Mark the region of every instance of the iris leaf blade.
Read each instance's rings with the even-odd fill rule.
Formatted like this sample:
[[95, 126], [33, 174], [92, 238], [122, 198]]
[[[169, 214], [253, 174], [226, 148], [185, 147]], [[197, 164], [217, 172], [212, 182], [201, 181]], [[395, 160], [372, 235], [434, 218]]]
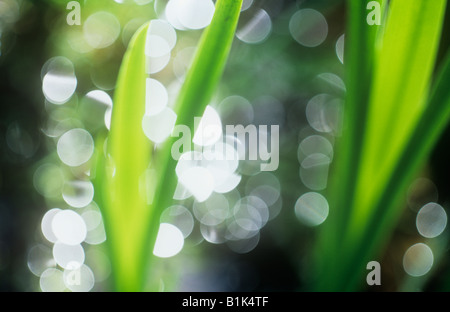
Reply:
[[105, 224], [109, 248], [113, 264], [113, 274], [116, 290], [123, 291], [130, 291], [139, 290], [143, 282], [142, 269], [142, 253], [147, 251], [142, 249], [148, 218], [151, 208], [142, 189], [142, 178], [145, 174], [149, 164], [152, 145], [143, 132], [141, 123], [145, 110], [145, 82], [147, 76], [145, 70], [145, 52], [146, 35], [148, 27], [148, 22], [136, 32], [130, 42], [122, 62], [115, 91], [113, 108], [111, 120], [111, 128], [107, 141], [107, 156], [104, 160], [104, 176], [101, 190], [103, 207], [101, 207], [105, 216]]

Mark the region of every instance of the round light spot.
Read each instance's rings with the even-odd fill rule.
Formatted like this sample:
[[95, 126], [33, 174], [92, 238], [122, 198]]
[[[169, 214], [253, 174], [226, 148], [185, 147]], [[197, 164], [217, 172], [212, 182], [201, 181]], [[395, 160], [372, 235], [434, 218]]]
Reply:
[[306, 47], [316, 47], [325, 41], [328, 33], [328, 25], [326, 20], [324, 16], [319, 12], [315, 10], [311, 9], [304, 9], [296, 12], [291, 18], [289, 24], [289, 29], [292, 36], [297, 42]]
[[[202, 165], [209, 169], [214, 176], [217, 180], [217, 182], [222, 182], [222, 178], [227, 178], [229, 174], [233, 173], [238, 168], [239, 162], [239, 155], [235, 148], [230, 144], [219, 141], [212, 146], [204, 149], [202, 157]], [[221, 175], [226, 175], [222, 177]]]
[[239, 184], [242, 178], [243, 177], [237, 174], [233, 173], [228, 175], [227, 176], [223, 181], [219, 182], [215, 180], [214, 192], [221, 193], [227, 193], [235, 189]]
[[69, 268], [76, 269], [80, 268], [83, 263], [84, 263], [85, 257], [84, 249], [80, 244], [76, 245], [67, 245], [60, 242], [56, 242], [53, 247], [53, 256], [55, 260], [58, 265], [65, 269]]
[[109, 109], [105, 110], [104, 118], [104, 122], [105, 126], [108, 130], [110, 130], [111, 122], [112, 113], [112, 109]]
[[212, 176], [214, 181], [214, 191], [221, 193], [225, 193], [232, 190], [240, 181], [241, 177], [234, 173], [239, 164], [238, 154], [231, 145], [222, 143], [220, 141], [214, 145], [214, 150], [205, 150], [203, 154], [202, 166], [208, 170]]
[[54, 216], [62, 210], [58, 208], [54, 208], [46, 212], [42, 219], [41, 224], [41, 229], [44, 236], [49, 242], [55, 243], [57, 240], [57, 238], [54, 233], [52, 228], [52, 224]]
[[185, 153], [184, 153], [180, 156], [175, 170], [178, 177], [180, 177], [183, 173], [186, 170], [193, 167], [199, 166], [202, 160], [202, 153], [195, 151], [190, 151]]
[[64, 178], [63, 174], [61, 170], [58, 166], [51, 164], [44, 164], [38, 168], [35, 172], [33, 176], [33, 184], [37, 191], [42, 195], [46, 197], [53, 197], [60, 196], [62, 191], [62, 187], [64, 184]]
[[102, 216], [100, 212], [96, 209], [88, 209], [91, 207], [89, 207], [82, 213], [82, 217], [85, 222], [87, 230], [88, 231], [94, 230], [96, 228], [102, 223]]
[[103, 219], [99, 209], [96, 205], [92, 205], [85, 209], [81, 216], [85, 222], [87, 231], [86, 237], [84, 241], [89, 244], [93, 245], [97, 245], [103, 243], [106, 239], [106, 235], [104, 227]]
[[215, 144], [222, 136], [222, 125], [220, 117], [218, 113], [215, 109], [208, 105], [205, 110], [198, 126], [195, 132], [193, 139], [193, 143], [202, 146], [209, 146]]
[[76, 245], [82, 243], [86, 237], [87, 230], [86, 225], [84, 221], [80, 215], [75, 212], [71, 210], [62, 210], [57, 213], [53, 218], [52, 223], [52, 230], [58, 241], [65, 244], [70, 245]]
[[269, 206], [273, 205], [278, 199], [280, 196], [280, 192], [276, 189], [268, 185], [260, 185], [252, 190], [248, 195], [254, 196], [258, 198], [260, 198]]
[[146, 107], [145, 114], [149, 116], [155, 115], [159, 113], [167, 106], [168, 102], [168, 94], [166, 89], [162, 83], [155, 79], [147, 78], [146, 81]]
[[88, 17], [83, 24], [83, 33], [85, 38], [87, 42], [92, 48], [99, 49], [105, 48], [113, 44], [119, 36], [121, 28], [120, 24], [116, 17], [112, 14], [107, 12], [96, 12]]
[[40, 245], [33, 246], [28, 253], [28, 259], [27, 263], [28, 267], [33, 274], [37, 276], [41, 276], [44, 271], [49, 268], [54, 268], [56, 265], [55, 261], [52, 256], [52, 250], [46, 246], [39, 244]]
[[150, 74], [154, 74], [159, 72], [165, 68], [169, 62], [171, 58], [171, 54], [169, 53], [160, 57], [147, 57], [146, 60], [146, 73]]
[[404, 255], [403, 260], [403, 265], [405, 272], [411, 276], [416, 277], [422, 276], [429, 272], [433, 264], [434, 260], [433, 252], [428, 245], [422, 243], [418, 243], [408, 248]]
[[311, 99], [308, 103], [306, 109], [306, 115], [308, 122], [313, 129], [319, 132], [329, 133], [332, 132], [336, 133], [339, 132], [340, 124], [340, 115], [341, 103], [339, 99], [334, 98], [329, 95], [325, 94], [319, 94]]
[[224, 195], [214, 193], [204, 202], [200, 203], [198, 202], [194, 202], [193, 207], [193, 211], [195, 216], [197, 220], [203, 224], [210, 226], [214, 226], [219, 224], [226, 220], [230, 215], [230, 210], [229, 203], [227, 199]]
[[48, 101], [54, 104], [62, 104], [68, 101], [72, 96], [75, 91], [77, 84], [77, 78], [73, 75], [67, 76], [63, 76], [59, 75], [49, 72], [44, 76], [42, 88], [44, 95]]
[[235, 205], [233, 209], [233, 214], [234, 218], [239, 225], [245, 229], [249, 231], [257, 231], [261, 229], [267, 222], [269, 218], [269, 212], [267, 204], [260, 198], [255, 196], [247, 196], [239, 200]]
[[209, 226], [202, 223], [200, 226], [200, 231], [203, 238], [208, 242], [214, 244], [221, 244], [227, 241], [225, 237], [226, 233], [226, 228], [220, 225], [218, 226]]
[[[263, 186], [272, 188], [279, 195], [280, 189], [281, 191], [281, 186], [279, 181], [277, 177], [273, 174], [269, 172], [261, 172], [249, 178], [247, 182], [245, 187], [245, 191], [247, 195], [251, 194], [256, 188]], [[279, 197], [275, 196], [277, 197], [275, 200]]]
[[109, 94], [104, 91], [100, 90], [92, 90], [86, 94], [86, 98], [90, 99], [94, 101], [103, 105], [108, 108], [111, 108], [113, 104], [113, 102]]
[[[182, 4], [183, 0], [169, 0], [165, 8], [165, 14], [168, 22], [175, 28], [181, 30], [186, 30], [186, 29], [182, 24], [179, 19], [178, 12], [179, 9], [181, 4]], [[161, 1], [157, 0], [155, 3], [155, 6]]]
[[297, 156], [300, 163], [307, 157], [313, 154], [321, 154], [327, 156], [331, 161], [333, 158], [333, 147], [331, 143], [325, 137], [318, 135], [312, 135], [302, 140], [303, 141], [299, 144]]
[[310, 189], [316, 191], [323, 190], [326, 188], [328, 181], [328, 176], [329, 166], [331, 161], [329, 157], [325, 155], [319, 153], [315, 153], [308, 156], [302, 161], [300, 169], [300, 177], [304, 185]]
[[74, 167], [82, 165], [90, 159], [94, 151], [94, 142], [92, 137], [90, 133], [83, 129], [77, 129], [70, 130], [63, 134], [59, 139], [57, 145], [57, 151], [58, 155], [62, 162], [69, 166]]
[[178, 176], [180, 182], [195, 198], [198, 202], [202, 202], [208, 199], [213, 192], [214, 186], [214, 179], [209, 170], [205, 168], [201, 167], [192, 167], [183, 171], [180, 176]]
[[154, 0], [154, 10], [156, 14], [159, 18], [164, 18], [166, 5], [167, 5], [167, 1], [165, 0]]
[[182, 249], [184, 244], [184, 237], [182, 232], [175, 226], [171, 224], [165, 223], [161, 223], [156, 240], [154, 250], [153, 252], [155, 256], [162, 258], [167, 258], [172, 257], [179, 253]]
[[157, 144], [161, 143], [167, 139], [170, 135], [175, 125], [176, 120], [177, 116], [173, 110], [167, 107], [166, 107], [159, 113], [151, 116], [145, 115], [142, 121], [142, 127], [145, 134], [150, 140]]
[[242, 1], [241, 12], [242, 12], [248, 9], [252, 6], [253, 2], [253, 0], [244, 0]]
[[298, 219], [303, 223], [309, 226], [317, 226], [323, 223], [326, 219], [328, 217], [329, 209], [328, 203], [324, 196], [318, 193], [313, 192], [309, 192], [301, 196], [297, 201], [295, 205], [295, 213]]
[[204, 28], [210, 24], [214, 14], [215, 8], [214, 3], [210, 0], [183, 0], [178, 3], [178, 9], [177, 11], [178, 19], [183, 26], [190, 29], [200, 29]]
[[[227, 229], [225, 238], [228, 240], [239, 240], [248, 239], [257, 235], [258, 235], [260, 229], [254, 220], [249, 218], [245, 218], [235, 219], [234, 218], [229, 222], [227, 224]], [[247, 209], [248, 207], [243, 208]], [[253, 208], [248, 208], [251, 209]]]
[[344, 63], [344, 53], [345, 37], [345, 33], [338, 38], [338, 39], [336, 43], [336, 54], [339, 60], [343, 65]]
[[81, 208], [87, 206], [92, 201], [94, 194], [94, 188], [92, 183], [88, 181], [73, 181], [65, 183], [63, 190], [63, 198], [67, 204], [75, 208]]
[[182, 201], [183, 200], [190, 198], [192, 195], [181, 183], [177, 183], [177, 186], [175, 191], [174, 192], [173, 199]]
[[72, 62], [68, 58], [60, 56], [55, 56], [57, 57], [53, 57], [46, 61], [46, 63], [42, 66], [41, 73], [41, 79], [43, 79], [47, 73], [52, 73], [64, 76], [69, 76], [74, 75], [74, 66]]
[[53, 268], [49, 268], [42, 273], [39, 281], [40, 287], [43, 292], [61, 292], [65, 290], [66, 289], [63, 278], [63, 272], [60, 270]]
[[91, 245], [97, 245], [101, 244], [106, 241], [106, 233], [105, 231], [103, 222], [101, 222], [97, 227], [93, 229], [88, 231], [85, 240], [85, 242]]
[[174, 48], [176, 43], [177, 39], [176, 31], [174, 29], [167, 21], [158, 19], [156, 20], [152, 20], [149, 25], [148, 34], [158, 36], [164, 39], [167, 43], [170, 50]]
[[[316, 80], [320, 83], [320, 85], [324, 91], [330, 94], [335, 94], [340, 95], [345, 93], [346, 89], [346, 87], [344, 81], [338, 75], [331, 73], [322, 73], [318, 75], [317, 76]], [[324, 82], [326, 83], [324, 86]], [[324, 88], [327, 87], [327, 89]]]
[[77, 28], [73, 28], [68, 30], [65, 34], [65, 38], [68, 44], [73, 51], [79, 53], [79, 54], [83, 54], [91, 52], [93, 49], [87, 42], [85, 39], [83, 32], [79, 30], [78, 26]]
[[423, 236], [427, 238], [433, 238], [438, 236], [445, 230], [447, 223], [447, 215], [443, 207], [436, 203], [428, 203], [420, 209], [417, 215], [416, 220], [416, 225], [419, 233]]
[[152, 20], [150, 23], [147, 34], [146, 47], [146, 52], [147, 56], [146, 63], [146, 73], [153, 74], [158, 72], [165, 68], [169, 62], [171, 57], [171, 51], [174, 47], [176, 43], [177, 37], [176, 33], [172, 26], [167, 22], [163, 20]]
[[161, 57], [170, 53], [170, 49], [169, 45], [165, 39], [157, 35], [149, 34], [147, 37], [146, 41], [145, 54], [150, 57], [156, 58], [157, 57]]
[[77, 86], [77, 80], [75, 76], [73, 64], [70, 60], [64, 57], [55, 57], [47, 61], [42, 68], [43, 75], [42, 90], [47, 101], [54, 104], [62, 104], [67, 102], [71, 98], [75, 91]]
[[246, 43], [255, 44], [263, 42], [269, 35], [272, 29], [272, 22], [270, 17], [268, 13], [263, 9], [259, 9], [252, 18], [247, 21], [244, 25], [237, 30], [236, 35], [238, 39]]
[[76, 265], [65, 270], [64, 269], [63, 277], [64, 283], [67, 288], [73, 292], [89, 292], [94, 287], [95, 283], [95, 279], [93, 271], [86, 265], [84, 264], [80, 267], [76, 267]]
[[64, 112], [66, 113], [69, 111], [63, 110], [54, 110], [49, 114], [51, 114], [50, 118], [47, 122], [47, 125], [42, 129], [46, 135], [51, 138], [55, 138], [59, 137], [70, 129], [79, 128], [83, 127], [83, 123], [78, 119], [72, 118], [73, 117], [66, 118], [66, 116], [54, 116], [58, 113]]
[[258, 244], [260, 240], [260, 236], [259, 231], [257, 234], [249, 238], [241, 240], [231, 240], [227, 241], [227, 244], [230, 249], [235, 252], [239, 254], [243, 254], [248, 253], [254, 249], [255, 249]]
[[175, 205], [170, 207], [163, 211], [160, 219], [161, 223], [169, 223], [175, 225], [183, 234], [184, 238], [187, 238], [191, 234], [194, 227], [194, 219], [191, 213], [188, 209], [183, 206], [179, 205]]

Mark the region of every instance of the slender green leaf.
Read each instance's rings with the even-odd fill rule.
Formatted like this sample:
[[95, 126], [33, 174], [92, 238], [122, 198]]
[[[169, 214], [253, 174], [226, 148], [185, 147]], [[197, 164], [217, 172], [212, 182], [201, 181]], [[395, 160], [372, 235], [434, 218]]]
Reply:
[[[395, 168], [392, 173], [389, 181], [384, 187], [382, 196], [375, 205], [375, 213], [367, 224], [364, 235], [360, 237], [362, 243], [357, 246], [357, 252], [353, 255], [354, 259], [350, 261], [353, 268], [362, 268], [357, 263], [366, 263], [381, 249], [383, 242], [386, 242], [390, 235], [390, 231], [401, 216], [401, 203], [405, 201], [405, 195], [408, 187], [420, 168], [428, 158], [432, 150], [439, 138], [446, 128], [450, 121], [450, 90], [448, 86], [450, 82], [450, 54], [449, 52], [442, 70], [438, 77], [432, 96], [429, 101], [427, 106], [407, 144], [403, 150]], [[358, 285], [357, 279], [361, 276], [354, 271], [349, 273], [350, 279], [349, 285]]]
[[[145, 110], [145, 45], [147, 25], [143, 25], [136, 33], [130, 43], [122, 64], [116, 91], [111, 126], [111, 132], [108, 138], [108, 158], [105, 162], [108, 168], [104, 180], [103, 199], [108, 239], [114, 265], [114, 274], [117, 290], [131, 291], [156, 288], [154, 282], [147, 283], [148, 269], [155, 258], [152, 253], [158, 231], [160, 214], [171, 202], [177, 179], [174, 170], [176, 162], [171, 156], [171, 147], [175, 138], [168, 140], [157, 152], [152, 167], [156, 174], [149, 184], [148, 174], [152, 147], [142, 130], [141, 123]], [[193, 130], [194, 116], [200, 116], [209, 102], [224, 69], [234, 35], [242, 1], [238, 0], [219, 0], [216, 4], [215, 14], [211, 23], [202, 36], [197, 52], [180, 93], [175, 109], [178, 116], [177, 123], [187, 125]], [[148, 198], [150, 188], [154, 190], [155, 198]]]
[[[189, 126], [193, 134], [194, 126], [194, 118], [202, 115], [205, 108], [209, 103], [219, 81], [225, 66], [234, 36], [242, 3], [242, 0], [218, 0], [212, 21], [201, 37], [193, 62], [188, 72], [184, 83], [179, 93], [175, 108], [177, 115], [177, 124]], [[175, 172], [176, 160], [172, 158], [171, 149], [176, 138], [170, 138], [162, 147], [157, 156], [155, 163], [158, 184], [156, 188], [153, 204], [154, 209], [150, 218], [149, 232], [148, 237], [156, 236], [159, 224], [159, 216], [163, 210], [169, 206], [172, 200], [177, 182]], [[149, 243], [154, 244], [154, 240]]]
[[148, 24], [144, 24], [136, 33], [130, 42], [122, 63], [115, 92], [110, 133], [107, 140], [108, 156], [105, 162], [106, 167], [104, 171], [103, 186], [100, 190], [103, 194], [102, 209], [105, 216], [105, 225], [110, 248], [113, 265], [113, 274], [117, 290], [130, 291], [139, 290], [143, 282], [143, 256], [148, 250], [142, 248], [145, 240], [148, 217], [151, 211], [145, 192], [145, 177], [149, 164], [149, 158], [152, 146], [150, 142], [143, 132], [141, 123], [145, 110], [145, 82], [146, 78], [145, 65], [145, 47]]
[[[388, 181], [399, 156], [417, 123], [425, 106], [438, 47], [445, 10], [446, 0], [428, 1], [416, 1], [413, 6], [408, 0], [397, 0], [390, 4], [389, 15], [381, 49], [376, 61], [373, 86], [371, 92], [369, 115], [367, 122], [367, 135], [364, 142], [363, 153], [364, 160], [358, 178], [358, 185], [353, 222], [349, 227], [361, 228], [365, 223], [360, 221], [367, 217], [371, 212], [370, 205], [379, 194], [380, 190]], [[355, 235], [349, 232], [351, 237]]]
[[[347, 64], [347, 96], [342, 137], [337, 147], [337, 160], [334, 165], [333, 178], [330, 191], [330, 215], [320, 237], [317, 257], [318, 261], [318, 271], [322, 273], [320, 290], [354, 290], [365, 282], [363, 275], [367, 262], [379, 252], [384, 238], [388, 238], [400, 214], [400, 203], [406, 187], [426, 157], [447, 120], [442, 116], [431, 116], [436, 106], [434, 96], [429, 108], [425, 109], [441, 31], [446, 1], [416, 1], [413, 6], [409, 1], [397, 0], [389, 2], [387, 23], [378, 30], [378, 38], [368, 36], [367, 25], [363, 25], [364, 13], [363, 4], [358, 1], [349, 1], [350, 20], [347, 38], [347, 55], [352, 57]], [[436, 91], [441, 100], [446, 99], [441, 91]], [[440, 81], [446, 81], [445, 72], [442, 77]]]
[[[343, 270], [341, 279], [345, 282], [346, 290], [351, 290], [363, 283], [357, 276], [361, 277], [366, 265], [381, 247], [382, 242], [378, 235], [388, 238], [401, 212], [399, 200], [416, 172], [418, 163], [411, 163], [415, 158], [412, 153], [420, 154], [428, 149], [421, 145], [421, 151], [409, 151], [404, 155], [405, 159], [399, 159], [415, 130], [421, 127], [418, 120], [423, 113], [436, 57], [445, 9], [445, 0], [431, 2], [423, 0], [411, 5], [406, 1], [394, 1], [390, 4], [389, 15], [380, 52], [376, 60], [367, 121], [367, 132], [363, 148], [363, 162], [359, 170], [357, 187], [352, 204], [352, 213], [346, 232], [343, 251], [349, 260], [347, 269]], [[433, 137], [415, 141], [423, 145], [433, 143]], [[394, 170], [397, 166], [404, 167], [399, 173]]]
[[[318, 276], [315, 278], [323, 284], [317, 287], [323, 289], [329, 289], [335, 280], [332, 276], [336, 271], [339, 259], [334, 256], [339, 253], [339, 247], [349, 215], [351, 211], [347, 205], [353, 197], [356, 186], [356, 177], [359, 164], [364, 137], [367, 111], [367, 106], [360, 103], [368, 103], [370, 87], [372, 82], [372, 67], [377, 36], [380, 27], [368, 25], [366, 19], [368, 13], [366, 1], [347, 1], [349, 17], [346, 35], [345, 61], [346, 67], [347, 94], [343, 121], [342, 138], [337, 144], [336, 160], [333, 167], [330, 196], [330, 204], [332, 208], [326, 224], [320, 234], [316, 259], [317, 264], [323, 277]], [[380, 1], [382, 7], [386, 6], [386, 1]], [[333, 257], [337, 261], [328, 261]]]
[[[242, 3], [242, 0], [217, 0], [215, 8], [215, 12], [211, 23], [202, 35], [193, 60], [177, 99], [175, 110], [177, 114], [177, 124], [188, 126], [193, 134], [194, 130], [194, 117], [202, 116], [204, 109], [209, 103], [222, 75], [232, 45]], [[153, 166], [157, 171], [157, 183], [153, 205], [153, 210], [148, 229], [148, 237], [155, 237], [159, 226], [159, 214], [171, 204], [177, 182], [177, 178], [175, 173], [176, 161], [171, 155], [171, 148], [177, 138], [169, 138], [158, 152]], [[153, 247], [154, 241], [150, 241], [148, 246]]]

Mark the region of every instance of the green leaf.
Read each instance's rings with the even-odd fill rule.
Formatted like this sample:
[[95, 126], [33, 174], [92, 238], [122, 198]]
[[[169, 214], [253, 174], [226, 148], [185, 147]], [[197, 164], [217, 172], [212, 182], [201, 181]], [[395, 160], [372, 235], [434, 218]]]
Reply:
[[[177, 125], [187, 125], [193, 135], [194, 132], [194, 117], [201, 117], [206, 107], [209, 103], [219, 82], [225, 67], [236, 29], [242, 3], [242, 0], [217, 0], [215, 8], [215, 12], [211, 23], [202, 35], [193, 60], [177, 99], [175, 109], [177, 116]], [[171, 148], [177, 137], [170, 137], [156, 154], [155, 164], [157, 184], [153, 204], [153, 212], [148, 229], [150, 237], [154, 237], [158, 231], [160, 213], [171, 204], [177, 181], [175, 172], [176, 160], [171, 157]]]
[[428, 94], [440, 37], [445, 9], [446, 0], [428, 1], [416, 1], [413, 6], [410, 1], [402, 0], [397, 0], [390, 3], [389, 16], [381, 49], [377, 58], [370, 100], [367, 124], [367, 134], [364, 141], [363, 154], [364, 161], [359, 172], [357, 193], [354, 217], [352, 225], [357, 228], [364, 224], [359, 222], [371, 214], [370, 203], [378, 196], [382, 188], [389, 180], [393, 169], [398, 161], [399, 155], [403, 150], [424, 109]]
[[[316, 257], [316, 264], [320, 269], [320, 275], [314, 278], [322, 284], [316, 287], [320, 289], [329, 289], [336, 278], [329, 276], [337, 273], [336, 269], [339, 265], [335, 255], [340, 253], [339, 246], [345, 232], [343, 230], [346, 226], [351, 210], [346, 208], [353, 197], [357, 182], [356, 177], [361, 158], [362, 147], [364, 139], [367, 110], [367, 106], [360, 104], [368, 102], [370, 88], [372, 81], [373, 64], [377, 37], [381, 27], [368, 25], [366, 19], [368, 13], [366, 1], [348, 1], [348, 12], [349, 16], [346, 35], [345, 61], [346, 69], [347, 94], [343, 120], [342, 138], [337, 142], [336, 159], [332, 168], [330, 188], [330, 213], [324, 230], [320, 232]], [[385, 7], [387, 1], [381, 1], [381, 7]], [[333, 257], [336, 261], [330, 261]]]
[[152, 147], [150, 142], [143, 132], [141, 124], [145, 111], [145, 84], [147, 76], [145, 70], [145, 53], [146, 35], [148, 27], [148, 22], [138, 30], [130, 42], [121, 66], [115, 93], [110, 131], [107, 141], [107, 155], [101, 189], [103, 206], [101, 207], [105, 220], [105, 225], [113, 269], [113, 275], [117, 290], [130, 291], [139, 290], [143, 283], [143, 253], [150, 252], [143, 247], [146, 237], [149, 216], [152, 211], [146, 194], [145, 176], [148, 169]]
[[[370, 31], [361, 21], [366, 19], [362, 3], [349, 0], [350, 18], [347, 55], [352, 56], [347, 63], [347, 96], [342, 137], [336, 151], [338, 157], [333, 169], [333, 182], [330, 188], [330, 216], [319, 238], [316, 258], [318, 259], [317, 270], [323, 275], [317, 280], [324, 281], [317, 288], [321, 290], [354, 290], [363, 285], [365, 268], [368, 261], [375, 260], [393, 229], [401, 212], [401, 201], [406, 188], [427, 156], [447, 122], [446, 110], [441, 103], [436, 104], [436, 97], [447, 103], [445, 91], [437, 89], [428, 107], [426, 105], [437, 52], [446, 4], [445, 0], [429, 1], [423, 0], [412, 3], [405, 0], [390, 1], [386, 24], [379, 29], [377, 37], [367, 36]], [[447, 79], [445, 70], [439, 81], [441, 86]], [[435, 111], [437, 107], [444, 109], [439, 117]]]
[[376, 253], [380, 248], [381, 242], [385, 242], [389, 238], [390, 232], [385, 230], [392, 228], [400, 217], [402, 210], [398, 208], [406, 200], [405, 195], [408, 187], [420, 168], [425, 163], [442, 133], [444, 132], [450, 121], [450, 90], [448, 86], [450, 82], [450, 53], [449, 53], [441, 70], [436, 81], [434, 90], [420, 119], [401, 154], [396, 166], [391, 174], [389, 182], [384, 185], [383, 193], [375, 206], [374, 213], [377, 217], [372, 217], [368, 223], [365, 232], [365, 236], [361, 237], [361, 241], [364, 242], [356, 253], [359, 257], [353, 261], [364, 262]]
[[[154, 159], [150, 168], [150, 156], [152, 152], [152, 146], [144, 134], [141, 125], [145, 110], [145, 42], [148, 23], [137, 31], [130, 43], [121, 66], [114, 101], [110, 134], [108, 138], [108, 157], [97, 162], [99, 166], [105, 165], [103, 177], [96, 182], [102, 194], [98, 200], [102, 203], [110, 255], [112, 261], [116, 290], [123, 291], [134, 291], [146, 289], [155, 289], [156, 283], [150, 278], [158, 273], [150, 271], [157, 258], [152, 253], [158, 232], [161, 212], [171, 204], [177, 180], [175, 172], [176, 161], [171, 157], [171, 147], [176, 138], [171, 138], [156, 150]], [[187, 125], [193, 133], [194, 117], [201, 116], [205, 108], [209, 103], [222, 75], [234, 36], [242, 2], [241, 0], [218, 0], [211, 24], [203, 33], [195, 56], [179, 95], [175, 108], [178, 124]], [[155, 194], [154, 198], [150, 198], [149, 194]], [[157, 172], [153, 176], [149, 172]], [[100, 176], [102, 170], [97, 170]]]

